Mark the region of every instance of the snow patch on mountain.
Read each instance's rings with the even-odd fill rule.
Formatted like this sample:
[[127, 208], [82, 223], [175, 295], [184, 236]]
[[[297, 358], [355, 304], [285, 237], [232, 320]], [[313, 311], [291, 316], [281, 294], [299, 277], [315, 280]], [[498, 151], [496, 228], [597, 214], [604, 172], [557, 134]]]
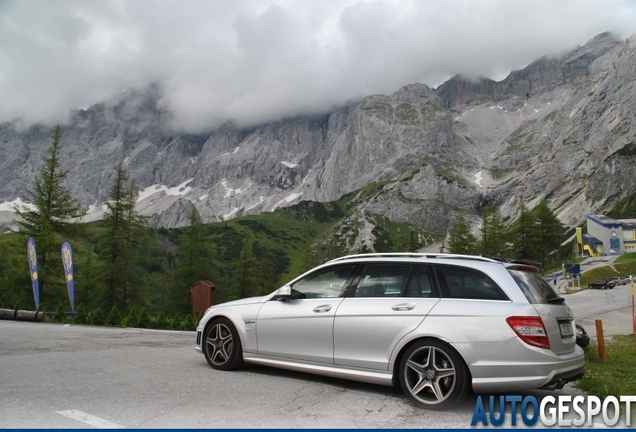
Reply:
[[227, 198], [229, 198], [235, 195], [239, 195], [246, 191], [252, 185], [251, 180], [248, 184], [244, 189], [238, 188], [234, 189], [228, 186], [226, 178], [221, 181], [222, 186], [225, 188], [226, 192], [224, 196]]
[[173, 187], [170, 187], [163, 185], [158, 184], [150, 186], [139, 192], [139, 195], [137, 199], [138, 203], [147, 198], [153, 195], [161, 192], [165, 192], [165, 195], [172, 196], [186, 196], [190, 192], [192, 188], [186, 184], [190, 183], [194, 178], [190, 178], [177, 186]]

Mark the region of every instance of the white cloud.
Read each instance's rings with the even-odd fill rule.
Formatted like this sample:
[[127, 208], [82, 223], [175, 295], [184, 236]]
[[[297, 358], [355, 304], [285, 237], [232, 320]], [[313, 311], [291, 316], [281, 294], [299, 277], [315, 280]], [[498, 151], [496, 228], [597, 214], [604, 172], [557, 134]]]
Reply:
[[600, 32], [611, 31], [623, 39], [636, 31], [636, 3], [631, 0], [549, 0], [515, 1], [506, 0], [354, 1], [293, 0], [279, 1], [236, 0], [225, 2], [198, 0], [58, 0], [54, 2], [34, 0], [6, 0], [0, 3], [0, 121], [20, 120], [21, 124], [65, 122], [71, 109], [84, 108], [114, 96], [127, 89], [160, 82], [165, 91], [162, 103], [175, 113], [175, 128], [196, 132], [212, 128], [228, 120], [247, 125], [299, 114], [321, 113], [348, 100], [376, 93], [390, 94], [407, 83], [422, 82], [434, 87], [455, 73], [499, 79], [543, 55], [560, 53], [586, 42]]

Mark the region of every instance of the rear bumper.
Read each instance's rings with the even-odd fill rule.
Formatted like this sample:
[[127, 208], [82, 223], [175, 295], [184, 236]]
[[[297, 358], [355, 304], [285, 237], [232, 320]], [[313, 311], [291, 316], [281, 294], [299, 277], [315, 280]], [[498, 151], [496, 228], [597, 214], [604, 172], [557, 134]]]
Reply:
[[571, 353], [557, 355], [548, 350], [527, 347], [524, 351], [515, 351], [523, 354], [522, 358], [510, 358], [506, 361], [486, 360], [478, 360], [468, 365], [473, 378], [472, 383], [473, 389], [476, 393], [495, 392], [505, 392], [538, 389], [553, 389], [562, 387], [565, 383], [576, 380], [582, 377], [584, 373], [585, 358], [583, 350], [577, 345]]
[[578, 380], [584, 376], [584, 370], [573, 370], [575, 371], [570, 371], [559, 374], [553, 377], [551, 381], [540, 388], [547, 390], [561, 389], [566, 383]]

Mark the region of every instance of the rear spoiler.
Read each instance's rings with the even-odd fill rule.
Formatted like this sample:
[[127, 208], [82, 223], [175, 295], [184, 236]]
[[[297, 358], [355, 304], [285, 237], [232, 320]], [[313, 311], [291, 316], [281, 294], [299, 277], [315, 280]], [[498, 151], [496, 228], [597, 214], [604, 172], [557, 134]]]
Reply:
[[510, 270], [518, 270], [533, 273], [539, 273], [539, 268], [536, 267], [528, 264], [522, 263], [511, 263], [506, 265], [506, 268]]

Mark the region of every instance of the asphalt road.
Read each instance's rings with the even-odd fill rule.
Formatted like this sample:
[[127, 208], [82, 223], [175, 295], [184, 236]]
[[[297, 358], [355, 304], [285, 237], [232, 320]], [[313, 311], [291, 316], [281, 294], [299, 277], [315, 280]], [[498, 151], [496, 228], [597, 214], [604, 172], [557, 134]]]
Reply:
[[[385, 387], [268, 368], [252, 366], [236, 372], [223, 372], [210, 369], [202, 355], [194, 351], [194, 332], [176, 332], [98, 327], [0, 320], [0, 428], [83, 428], [87, 427], [166, 428], [469, 428], [475, 406], [476, 396], [472, 395], [460, 407], [448, 412], [435, 412], [416, 408], [400, 393], [391, 387]], [[566, 297], [577, 317], [594, 318], [595, 314], [623, 308], [629, 287], [619, 287], [609, 291], [589, 290]], [[563, 390], [553, 392], [539, 391], [527, 393], [539, 398], [550, 395], [582, 393], [567, 385]]]
[[0, 428], [71, 428], [94, 427], [161, 428], [360, 428], [469, 427], [475, 403], [474, 396], [456, 410], [442, 413], [417, 409], [393, 388], [365, 384], [261, 367], [249, 367], [239, 372], [222, 372], [211, 369], [202, 355], [194, 351], [194, 332], [168, 332], [10, 321], [0, 321]]

